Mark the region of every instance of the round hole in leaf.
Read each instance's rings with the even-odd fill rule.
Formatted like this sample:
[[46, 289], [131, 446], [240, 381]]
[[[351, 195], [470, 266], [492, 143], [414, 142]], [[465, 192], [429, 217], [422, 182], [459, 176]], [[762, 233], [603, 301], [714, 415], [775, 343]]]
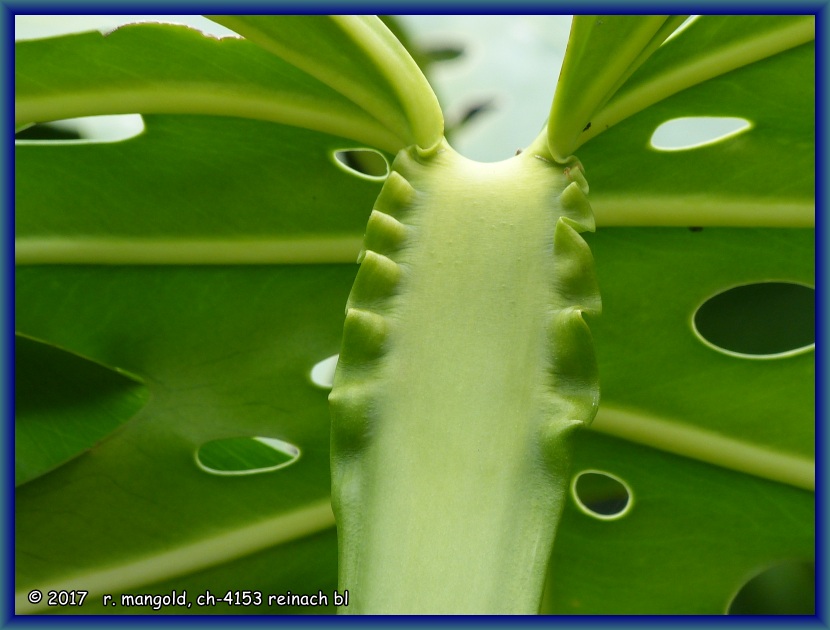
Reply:
[[604, 471], [594, 470], [587, 470], [576, 475], [572, 483], [572, 494], [579, 508], [588, 515], [603, 520], [612, 520], [620, 518], [630, 511], [633, 501], [633, 494], [627, 483], [615, 475]]
[[262, 473], [282, 469], [294, 463], [300, 456], [299, 448], [285, 441], [273, 438], [259, 437], [234, 437], [214, 440], [201, 445], [196, 453], [196, 461], [200, 468], [206, 472], [218, 475], [245, 475]]
[[814, 562], [796, 561], [787, 561], [768, 568], [747, 581], [736, 594], [728, 608], [728, 615], [815, 615], [815, 566]]
[[335, 371], [339, 357], [339, 355], [334, 355], [319, 362], [312, 367], [310, 374], [310, 378], [313, 384], [324, 389], [331, 389], [333, 385], [333, 380]]
[[738, 117], [684, 117], [669, 120], [658, 126], [653, 133], [649, 143], [653, 148], [663, 151], [677, 151], [693, 149], [706, 146], [732, 138], [752, 128], [751, 122], [746, 119]]
[[335, 151], [333, 155], [336, 164], [348, 172], [359, 177], [374, 180], [383, 180], [389, 175], [389, 165], [385, 157], [376, 150], [370, 149], [357, 148], [355, 149], [343, 149]]
[[790, 282], [763, 282], [732, 287], [709, 298], [698, 308], [693, 317], [693, 327], [697, 335], [706, 343], [716, 349], [729, 354], [749, 358], [764, 358], [788, 355], [806, 350], [813, 346], [815, 341], [815, 290], [811, 287]]

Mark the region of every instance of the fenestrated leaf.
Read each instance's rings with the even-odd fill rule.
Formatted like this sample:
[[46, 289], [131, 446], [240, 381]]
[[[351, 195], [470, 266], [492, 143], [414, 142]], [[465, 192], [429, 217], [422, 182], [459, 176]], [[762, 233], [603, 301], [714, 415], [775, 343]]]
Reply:
[[[85, 455], [25, 486], [18, 493], [18, 590], [24, 598], [28, 586], [92, 587], [97, 592], [238, 586], [299, 590], [334, 583], [334, 555], [331, 535], [305, 536], [331, 524], [325, 503], [328, 491], [326, 393], [307, 383], [307, 370], [338, 350], [343, 306], [356, 267], [23, 267], [18, 271], [18, 324], [27, 331], [106, 363], [137, 371], [157, 395], [142, 415], [142, 424], [128, 423], [95, 457]], [[782, 454], [786, 464], [807, 462], [811, 354], [760, 361], [722, 355], [705, 346], [688, 329], [694, 302], [737, 281], [754, 281], [766, 277], [810, 283], [810, 231], [687, 230], [695, 217], [712, 222], [711, 213], [694, 214], [694, 203], [675, 231], [602, 227], [603, 211], [613, 216], [613, 200], [622, 211], [634, 211], [621, 202], [647, 196], [651, 185], [671, 191], [685, 181], [670, 169], [652, 179], [606, 137], [637, 119], [636, 115], [581, 148], [601, 229], [592, 241], [605, 308], [603, 318], [593, 321], [604, 399], [594, 427], [599, 431], [646, 426], [645, 439], [630, 432], [621, 441], [596, 433], [585, 434], [577, 454], [575, 473], [588, 468], [606, 470], [624, 478], [633, 488], [632, 511], [617, 522], [585, 522], [587, 516], [570, 505], [560, 528], [553, 566], [555, 612], [721, 612], [733, 590], [763, 564], [780, 557], [808, 557], [812, 553], [812, 494], [685, 447], [747, 446], [750, 455]], [[338, 233], [358, 240], [378, 186], [338, 172], [326, 156], [344, 140], [250, 121], [147, 117], [148, 133], [107, 154], [102, 146], [88, 147], [89, 153], [61, 153], [71, 147], [18, 147], [31, 161], [18, 181], [64, 181], [63, 193], [20, 187], [19, 207], [40, 218], [22, 225], [25, 234], [41, 237], [88, 234], [124, 236], [110, 252], [137, 240], [138, 253], [153, 239], [173, 234], [168, 251], [186, 239], [230, 243], [234, 262], [259, 238], [258, 225], [264, 225], [264, 241], [285, 231], [308, 253], [307, 240]], [[194, 452], [204, 441], [244, 435], [284, 438], [304, 452], [290, 468], [243, 479], [209, 475], [195, 465]], [[127, 194], [119, 194], [119, 178], [73, 189], [89, 172], [116, 172], [134, 178]], [[42, 514], [60, 514], [78, 548], [68, 549], [54, 540], [54, 526]], [[298, 169], [273, 169], [276, 147], [292, 138], [297, 149], [286, 159]], [[769, 180], [770, 164], [741, 152], [740, 168]], [[140, 158], [141, 170], [160, 159], [160, 167], [145, 179], [125, 166]], [[690, 188], [711, 185], [691, 168], [685, 177]], [[82, 215], [79, 227], [63, 217], [73, 212], [99, 207]], [[177, 262], [150, 250], [148, 258], [132, 262]], [[800, 171], [807, 151], [803, 144], [789, 176]], [[220, 262], [205, 248], [191, 261]], [[788, 191], [808, 189], [803, 176], [786, 185]], [[307, 261], [322, 261], [326, 248], [312, 249]], [[214, 127], [222, 146], [212, 151], [208, 137]], [[252, 258], [290, 263], [294, 255]], [[614, 200], [604, 182], [612, 182], [622, 193]], [[648, 124], [630, 137], [649, 138]], [[278, 217], [296, 206], [297, 214], [284, 221]], [[715, 539], [711, 555], [698, 545]], [[61, 254], [31, 262], [61, 262]], [[601, 163], [619, 157], [613, 172]], [[264, 568], [260, 558], [274, 559], [275, 567]], [[198, 180], [208, 192], [196, 192], [191, 182]], [[232, 185], [232, 193], [222, 200], [222, 186]], [[684, 581], [678, 588], [670, 579], [681, 573]], [[282, 202], [257, 204], [277, 195]]]
[[651, 449], [589, 431], [580, 435], [574, 455], [573, 476], [585, 470], [599, 470], [618, 476], [631, 488], [631, 505], [621, 517], [604, 521], [579, 509], [571, 496], [562, 518], [551, 563], [548, 586], [541, 612], [557, 614], [723, 614], [740, 587], [761, 570], [788, 560], [812, 560], [814, 552], [814, 497], [811, 492]]
[[86, 452], [130, 419], [147, 402], [148, 392], [146, 387], [125, 374], [37, 340], [18, 335], [15, 339], [15, 484], [20, 485], [45, 473]]
[[[774, 358], [736, 356], [717, 350], [703, 342], [692, 326], [693, 313], [709, 298], [728, 287], [756, 283], [771, 279], [810, 285], [813, 281], [813, 234], [811, 230], [790, 230], [706, 228], [700, 231], [668, 228], [607, 228], [587, 237], [594, 252], [603, 299], [603, 316], [591, 319], [603, 385], [601, 410], [592, 428], [611, 431], [635, 441], [659, 440], [654, 446], [805, 487], [811, 488], [814, 441], [814, 354], [810, 348]], [[759, 448], [753, 470], [738, 446]], [[700, 436], [679, 432], [670, 438], [671, 427], [700, 429]], [[669, 432], [647, 438], [650, 421]], [[676, 262], [678, 250], [695, 263], [683, 265]], [[793, 326], [791, 321], [772, 322], [770, 328]], [[718, 443], [717, 436], [734, 441]], [[774, 455], [787, 456], [778, 463]]]
[[[808, 43], [769, 53], [770, 32], [805, 29], [805, 18], [748, 18], [703, 16], [656, 52], [604, 108], [610, 113], [632, 93], [657, 102], [608, 129], [597, 114], [577, 153], [586, 169], [599, 231], [589, 237], [603, 298], [603, 317], [591, 319], [602, 382], [602, 402], [591, 431], [582, 437], [574, 471], [597, 468], [620, 476], [631, 485], [635, 497], [630, 513], [610, 522], [596, 520], [572, 507], [562, 520], [552, 562], [549, 610], [564, 613], [723, 613], [739, 588], [761, 569], [784, 560], [809, 560], [813, 554], [814, 353], [809, 346], [765, 358], [723, 352], [705, 343], [693, 330], [694, 311], [711, 297], [734, 286], [772, 281], [814, 284], [813, 211], [813, 45]], [[751, 120], [751, 130], [713, 144], [677, 151], [659, 151], [649, 146], [651, 135], [662, 122], [688, 116], [733, 116]], [[673, 72], [702, 81], [670, 96], [642, 77], [665, 77]], [[732, 57], [748, 62], [729, 69], [715, 52], [732, 47]], [[687, 71], [706, 58], [709, 75]]]
[[[697, 16], [683, 31], [659, 48], [643, 67], [626, 82], [600, 110], [595, 117], [596, 124], [580, 138], [580, 146], [618, 122], [660, 101], [689, 88], [781, 54], [815, 40], [815, 17], [811, 15], [766, 15], [744, 16], [708, 15]], [[805, 81], [804, 66], [798, 66], [799, 71], [789, 73], [793, 79], [812, 86], [813, 81]], [[792, 86], [775, 82], [764, 87], [768, 91], [779, 94]], [[799, 93], [806, 87], [800, 86]]]
[[[94, 594], [127, 592], [169, 579], [194, 589], [231, 588], [245, 583], [264, 592], [298, 591], [311, 581], [288, 569], [249, 577], [240, 558], [279, 544], [303, 553], [303, 538], [333, 525], [329, 504], [327, 392], [311, 384], [309, 372], [317, 362], [337, 352], [342, 328], [342, 310], [357, 267], [319, 264], [356, 259], [365, 222], [381, 184], [348, 173], [336, 164], [333, 151], [354, 146], [349, 140], [283, 125], [231, 118], [146, 116], [146, 133], [123, 143], [22, 144], [18, 146], [18, 235], [17, 322], [22, 331], [139, 375], [147, 382], [153, 398], [142, 414], [96, 450], [24, 486], [17, 495], [17, 588], [24, 592], [19, 611], [35, 612], [25, 600], [26, 587], [73, 584]], [[259, 474], [232, 476], [210, 474], [196, 464], [197, 449], [209, 441], [240, 436], [275, 438], [296, 445], [302, 455], [288, 467]], [[60, 511], [62, 531], [74, 538], [72, 546], [58, 542], [43, 509]], [[72, 266], [71, 262], [140, 263], [137, 267]], [[333, 585], [336, 566], [329, 564], [318, 584]], [[295, 263], [288, 266], [221, 266], [226, 263]], [[229, 573], [208, 569], [227, 565]]]
[[182, 264], [348, 262], [356, 260], [365, 223], [381, 183], [356, 176], [337, 166], [334, 150], [354, 146], [350, 141], [292, 127], [231, 118], [145, 116], [146, 132], [124, 143], [18, 144], [15, 157], [18, 170], [16, 260], [23, 265], [54, 262], [95, 263]]
[[[814, 69], [813, 18], [806, 16], [756, 16], [752, 17], [702, 16], [654, 53], [592, 121], [591, 129], [584, 133], [578, 151], [591, 185], [591, 201], [598, 225], [755, 226], [811, 227], [814, 223]], [[662, 123], [686, 117], [735, 117], [748, 120], [752, 126], [748, 131], [716, 142], [684, 150], [660, 151], [649, 145], [653, 133]]]
[[[705, 345], [691, 330], [695, 310], [712, 296], [731, 287], [772, 280], [812, 285], [814, 272], [813, 232], [808, 229], [699, 229], [711, 225], [811, 225], [813, 200], [813, 82], [813, 44], [805, 44], [759, 61], [686, 90], [647, 109], [602, 134], [579, 150], [592, 184], [591, 197], [599, 225], [684, 225], [684, 229], [601, 229], [591, 239], [606, 311], [594, 326], [603, 377], [603, 408], [595, 427], [603, 428], [603, 419], [634, 436], [632, 416], [623, 414], [611, 420], [618, 410], [655, 418], [674, 417], [680, 424], [706, 429], [705, 437], [722, 435], [769, 450], [755, 454], [761, 458], [773, 451], [797, 457], [781, 465], [803, 471], [786, 480], [810, 488], [813, 445], [813, 354], [809, 352], [766, 360], [734, 357]], [[646, 145], [656, 125], [670, 118], [699, 115], [730, 115], [750, 118], [756, 127], [740, 135], [708, 146], [678, 151], [656, 151]], [[736, 25], [717, 16], [701, 18], [665, 45], [631, 79], [650, 74], [667, 50], [685, 50], [691, 56], [703, 54], [695, 33], [721, 33], [751, 46], [759, 40], [750, 36], [759, 18]], [[767, 175], [774, 155], [789, 155], [777, 177]], [[764, 100], [750, 97], [771, 84], [782, 89]], [[765, 18], [760, 25], [776, 32], [777, 18]], [[718, 50], [721, 41], [715, 38], [710, 47]], [[686, 436], [676, 442], [694, 443]], [[608, 314], [619, 307], [619, 315]]]
[[[814, 62], [814, 46], [807, 44], [683, 92], [653, 106], [614, 127], [579, 150], [592, 184], [592, 202], [599, 225], [763, 226], [810, 227], [814, 222], [814, 108], [814, 91], [812, 77]], [[748, 131], [712, 144], [678, 151], [659, 151], [649, 147], [649, 139], [660, 124], [682, 116], [739, 117], [749, 120], [753, 126]], [[769, 98], [746, 98], [764, 89], [770, 81], [779, 88]], [[623, 164], [634, 164], [636, 173], [626, 177]]]
[[[333, 524], [329, 503], [327, 392], [313, 385], [308, 375], [315, 362], [337, 352], [342, 324], [342, 309], [355, 269], [350, 266], [161, 267], [27, 266], [18, 268], [17, 319], [21, 329], [130, 370], [149, 382], [152, 398], [142, 414], [94, 451], [22, 487], [16, 495], [17, 557], [17, 589], [23, 591], [61, 585], [89, 590], [92, 594], [132, 592], [151, 583], [181, 578], [280, 544], [300, 540]], [[290, 466], [270, 472], [240, 476], [212, 475], [197, 464], [196, 451], [208, 441], [239, 436], [270, 437], [295, 444], [302, 455]], [[300, 586], [289, 571], [251, 579], [241, 572], [234, 582], [261, 590], [296, 590]], [[191, 589], [232, 588], [233, 576], [211, 573], [213, 581], [190, 580]], [[60, 530], [74, 540], [70, 546], [54, 536], [52, 519], [43, 519], [44, 510], [60, 514]], [[19, 612], [35, 612], [28, 604], [20, 603]]]

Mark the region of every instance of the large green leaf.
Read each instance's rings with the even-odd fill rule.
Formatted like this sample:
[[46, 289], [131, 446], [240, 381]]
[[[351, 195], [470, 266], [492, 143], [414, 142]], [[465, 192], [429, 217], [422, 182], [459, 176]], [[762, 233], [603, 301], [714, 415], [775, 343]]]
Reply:
[[[573, 146], [586, 168], [599, 231], [587, 238], [594, 252], [603, 300], [603, 316], [592, 320], [603, 388], [602, 403], [591, 432], [582, 436], [573, 471], [601, 470], [626, 480], [634, 496], [630, 512], [611, 522], [598, 519], [574, 507], [565, 514], [554, 552], [548, 610], [563, 613], [723, 613], [740, 587], [754, 575], [779, 562], [813, 558], [814, 416], [814, 354], [812, 345], [756, 356], [720, 350], [705, 342], [693, 326], [696, 310], [714, 296], [737, 286], [814, 285], [813, 180], [814, 124], [813, 95], [814, 53], [811, 17], [701, 17], [664, 45], [589, 120], [593, 123]], [[676, 118], [728, 116], [749, 119], [751, 129], [720, 141], [683, 150], [657, 150], [649, 141], [659, 125]], [[765, 334], [774, 339], [782, 328], [800, 326], [812, 342], [812, 303], [780, 320], [778, 304], [760, 303], [736, 321], [743, 329], [751, 326], [748, 313], [761, 320]], [[596, 60], [616, 49], [613, 41], [594, 41]], [[567, 62], [560, 83], [579, 85], [585, 75], [567, 75]], [[564, 97], [554, 105], [563, 117], [574, 108]], [[770, 167], [784, 155], [786, 164], [771, 178]]]
[[[781, 460], [780, 466], [806, 466], [813, 454], [813, 355], [810, 350], [765, 360], [718, 352], [699, 341], [690, 324], [697, 308], [714, 295], [735, 286], [774, 281], [812, 285], [814, 281], [813, 232], [792, 227], [813, 224], [813, 43], [770, 49], [769, 41], [791, 43], [790, 33], [811, 28], [809, 18], [754, 18], [738, 23], [717, 16], [700, 18], [655, 53], [618, 93], [630, 93], [643, 78], [698, 66], [701, 56], [715, 67], [712, 50], [758, 49], [736, 56], [747, 64], [693, 77], [703, 81], [623, 121], [585, 145], [579, 153], [592, 180], [592, 200], [600, 223], [647, 226], [682, 225], [682, 229], [607, 229], [596, 235], [594, 248], [607, 311], [595, 327], [600, 352], [613, 376], [604, 380], [605, 419], [596, 426], [633, 437], [637, 430], [631, 416], [612, 417], [617, 410], [638, 410], [650, 418], [672, 418], [682, 426], [692, 425], [705, 431], [700, 438], [713, 445], [712, 433], [761, 447], [758, 458], [780, 453], [802, 459]], [[755, 125], [747, 132], [704, 146], [674, 151], [657, 151], [647, 143], [658, 123], [680, 116], [747, 116]], [[778, 181], [766, 175], [773, 155], [790, 155]], [[773, 82], [776, 94], [767, 100], [746, 98]], [[703, 228], [707, 226], [791, 226], [787, 230]], [[694, 265], [678, 264], [678, 251]], [[712, 43], [704, 54], [700, 37]], [[809, 474], [799, 485], [813, 487]], [[776, 468], [771, 459], [761, 467]], [[632, 369], [632, 352], [639, 356]], [[690, 449], [690, 435], [682, 437]], [[615, 337], [603, 343], [605, 333]], [[797, 483], [789, 476], [779, 480]]]
[[[810, 227], [814, 224], [814, 44], [810, 41], [752, 61], [691, 86], [618, 123], [578, 150], [592, 183], [592, 202], [599, 225], [702, 225]], [[725, 140], [686, 150], [658, 151], [649, 144], [653, 133], [662, 123], [687, 117], [735, 117], [748, 120], [752, 127]], [[659, 79], [631, 78], [639, 83], [671, 81], [659, 75], [659, 69], [671, 63], [681, 66], [672, 80], [692, 80], [683, 73], [679, 48], [689, 39], [684, 52], [696, 58], [705, 47], [699, 40], [700, 30], [710, 37], [719, 29], [745, 36], [754, 26], [751, 21], [746, 29], [726, 29], [722, 17], [700, 18], [653, 56]], [[790, 24], [788, 19], [769, 17], [762, 24], [782, 22], [782, 30]], [[766, 98], [754, 98], [750, 95], [771, 92]], [[635, 163], [636, 174], [624, 166]], [[648, 65], [642, 68], [643, 74], [652, 67]], [[625, 86], [632, 94], [637, 88]], [[752, 48], [740, 38], [737, 42]]]
[[[328, 417], [325, 392], [310, 381], [313, 364], [337, 351], [342, 320], [342, 309], [354, 271], [351, 267], [321, 265], [289, 267], [130, 267], [98, 268], [85, 266], [23, 267], [18, 270], [17, 317], [20, 328], [143, 376], [154, 396], [141, 414], [86, 455], [20, 488], [16, 498], [18, 588], [81, 588], [95, 593], [132, 592], [149, 584], [180, 577], [312, 534], [333, 525], [328, 498]], [[220, 438], [261, 437], [283, 440], [296, 446], [301, 454], [293, 465], [270, 472], [232, 476], [212, 474], [197, 466], [196, 455], [202, 445]], [[253, 583], [242, 573], [214, 573], [185, 582], [189, 589], [249, 588], [298, 590], [292, 571], [262, 575]], [[62, 537], [54, 536], [52, 519], [43, 519], [44, 508], [59, 514]], [[63, 536], [72, 537], [73, 545], [65, 545]]]
[[[345, 300], [357, 266], [326, 263], [356, 260], [363, 229], [380, 183], [342, 168], [333, 152], [357, 146], [349, 140], [295, 127], [231, 118], [146, 115], [144, 134], [123, 143], [20, 144], [17, 148], [18, 261], [17, 283], [17, 324], [22, 332], [137, 375], [147, 383], [153, 398], [141, 414], [97, 446], [94, 457], [84, 455], [21, 488], [16, 497], [17, 588], [88, 588], [98, 600], [101, 593], [131, 592], [167, 580], [194, 591], [247, 588], [276, 593], [334, 586], [337, 575], [331, 535], [311, 545], [305, 538], [333, 525], [329, 502], [327, 391], [311, 383], [312, 366], [338, 352]], [[288, 467], [258, 474], [226, 476], [208, 473], [197, 464], [198, 448], [217, 439], [259, 437], [283, 440], [299, 448], [300, 457]], [[295, 564], [284, 563], [284, 570], [251, 572], [246, 557], [277, 545], [285, 548], [277, 553], [327, 558], [324, 572], [313, 579], [298, 575]], [[51, 532], [51, 520], [41, 518], [45, 508], [61, 513], [61, 529], [75, 541], [68, 546]], [[137, 263], [142, 266], [100, 266], [53, 264], [67, 262]], [[312, 214], [304, 202], [308, 195], [320, 202]], [[206, 185], [204, 167], [212, 169], [214, 186]], [[165, 35], [164, 27], [142, 27]], [[290, 263], [282, 267], [246, 263]]]
[[[381, 79], [366, 84], [386, 95], [370, 118], [339, 97], [311, 99], [340, 126], [305, 125], [297, 118], [251, 115], [251, 95], [306, 94], [277, 56], [245, 42], [208, 40], [174, 26], [124, 28], [103, 39], [98, 35], [32, 42], [18, 49], [19, 81], [59, 86], [55, 94], [84, 94], [82, 108], [48, 110], [47, 118], [118, 111], [200, 113], [214, 116], [145, 115], [146, 133], [118, 144], [22, 144], [17, 147], [17, 326], [23, 333], [140, 377], [152, 393], [146, 408], [93, 450], [22, 486], [16, 496], [18, 612], [33, 612], [24, 595], [31, 588], [90, 588], [91, 607], [60, 612], [129, 612], [100, 607], [102, 593], [251, 589], [304, 592], [335, 588], [336, 559], [329, 495], [327, 392], [309, 382], [310, 368], [339, 349], [345, 300], [356, 271], [352, 261], [380, 183], [345, 172], [332, 157], [335, 150], [360, 146], [396, 151], [400, 134], [372, 135], [376, 120], [404, 130], [418, 114], [393, 111], [400, 94]], [[603, 388], [602, 405], [592, 430], [581, 437], [573, 471], [604, 470], [626, 480], [635, 495], [630, 511], [616, 521], [595, 519], [570, 502], [557, 535], [549, 597], [543, 611], [563, 613], [650, 612], [721, 613], [741, 583], [772, 562], [812, 556], [813, 351], [752, 360], [717, 352], [697, 338], [689, 325], [695, 309], [710, 296], [733, 285], [772, 280], [812, 284], [812, 230], [714, 228], [709, 226], [812, 225], [812, 46], [803, 42], [721, 74], [625, 117], [576, 151], [586, 167], [600, 231], [590, 238], [604, 301], [604, 316], [592, 321]], [[638, 51], [595, 99], [601, 112], [612, 112], [630, 88], [722, 43], [753, 48], [753, 20], [736, 17], [700, 18], [643, 62]], [[212, 475], [197, 464], [197, 449], [206, 442], [237, 437], [271, 437], [297, 446], [301, 456], [286, 468], [250, 475]], [[652, 131], [666, 119], [693, 115], [744, 116], [756, 124], [748, 133], [709, 147], [682, 152], [657, 152], [647, 146]], [[201, 76], [203, 91], [239, 89], [238, 110], [188, 103], [183, 79]], [[48, 60], [84, 51], [77, 69], [44, 61], [27, 65], [30, 53]], [[151, 86], [148, 97], [115, 110], [110, 104], [133, 93], [134, 83]], [[612, 44], [591, 44], [596, 60], [613, 56]], [[94, 89], [121, 77], [106, 99], [93, 98]], [[775, 98], [756, 98], [771, 85], [784, 85]], [[177, 107], [153, 106], [169, 94]], [[319, 82], [311, 82], [308, 95], [324, 94]], [[243, 610], [189, 609], [210, 614]], [[47, 109], [63, 100], [43, 96]], [[696, 33], [710, 33], [703, 49]]]
[[629, 486], [631, 495], [629, 510], [619, 518], [604, 520], [580, 508], [571, 498], [561, 521], [550, 569], [550, 581], [542, 611], [559, 614], [724, 614], [736, 593], [753, 576], [784, 561], [797, 560], [811, 561], [814, 553], [814, 495], [810, 492], [681, 457], [589, 431], [580, 436], [575, 455], [573, 474], [597, 470], [617, 476]]
[[[595, 117], [596, 125], [585, 131], [577, 145], [581, 145], [622, 120], [662, 100], [695, 86], [759, 63], [766, 68], [769, 61], [790, 50], [815, 41], [815, 17], [811, 15], [760, 15], [743, 17], [710, 15], [695, 17], [678, 36], [666, 42], [642, 68], [630, 77], [602, 106]], [[776, 78], [785, 82], [765, 85], [771, 97], [777, 100], [795, 88], [796, 95], [813, 87], [813, 82], [804, 79], [812, 75], [805, 65], [793, 66], [788, 74], [774, 71]], [[600, 42], [596, 48], [609, 50], [613, 42]], [[743, 105], [751, 108], [753, 100], [745, 92]], [[567, 109], [568, 102], [564, 102], [562, 106]], [[582, 70], [590, 72], [591, 67]]]
[[[379, 182], [359, 177], [338, 166], [333, 152], [355, 146], [351, 141], [301, 129], [241, 119], [205, 117], [169, 117], [145, 116], [146, 132], [128, 142], [97, 144], [19, 144], [16, 160], [20, 183], [16, 191], [18, 210], [16, 256], [18, 263], [39, 264], [53, 262], [173, 264], [348, 262], [356, 260], [369, 205], [379, 189]], [[311, 213], [304, 202], [309, 196], [318, 203]], [[147, 168], [135, 169], [135, 163], [147, 163]], [[54, 186], [42, 186], [42, 181], [56, 181]]]
[[[691, 324], [696, 308], [722, 289], [773, 279], [810, 285], [813, 281], [812, 230], [709, 228], [698, 231], [667, 228], [609, 228], [591, 237], [603, 293], [604, 315], [591, 322], [597, 344], [601, 373], [610, 375], [603, 382], [603, 406], [594, 428], [687, 455], [808, 488], [813, 488], [814, 353], [811, 348], [767, 358], [742, 357], [720, 351], [703, 342]], [[770, 334], [796, 323], [773, 320], [768, 328]], [[683, 266], [675, 263], [679, 249], [695, 263]], [[775, 316], [774, 304], [757, 307], [767, 318]], [[758, 448], [753, 456], [737, 446]], [[758, 458], [754, 465], [744, 458]]]
[[[552, 108], [547, 133], [551, 153], [558, 159], [562, 159], [590, 140], [626, 118], [680, 92], [764, 60], [768, 60], [813, 41], [815, 36], [815, 18], [811, 16], [749, 16], [737, 21], [734, 16], [699, 16], [684, 28], [682, 34], [659, 46], [683, 21], [682, 17], [656, 16], [623, 17], [619, 16], [578, 16], [574, 21], [568, 51]], [[797, 83], [796, 93], [812, 88], [812, 82], [804, 82], [800, 72], [781, 77], [790, 80], [775, 86], [776, 96], [788, 93], [792, 83]], [[719, 94], [709, 102], [711, 107], [718, 108], [724, 105]], [[751, 107], [745, 92], [742, 106]]]

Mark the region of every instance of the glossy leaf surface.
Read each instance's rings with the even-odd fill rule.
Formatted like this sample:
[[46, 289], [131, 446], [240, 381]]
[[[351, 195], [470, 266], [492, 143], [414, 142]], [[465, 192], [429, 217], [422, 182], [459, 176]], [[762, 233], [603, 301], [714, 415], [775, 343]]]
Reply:
[[600, 470], [619, 476], [632, 488], [631, 508], [617, 520], [601, 520], [579, 509], [571, 500], [562, 519], [551, 564], [549, 582], [542, 612], [561, 614], [724, 614], [738, 589], [754, 575], [785, 560], [811, 560], [813, 556], [813, 493], [736, 472], [592, 432], [582, 434], [576, 449], [573, 471]]
[[[142, 378], [152, 397], [142, 411], [94, 450], [21, 487], [17, 495], [17, 593], [50, 585], [113, 592], [216, 588], [308, 592], [336, 587], [336, 552], [329, 502], [327, 391], [309, 382], [311, 367], [339, 350], [346, 301], [365, 224], [381, 185], [347, 173], [334, 163], [333, 151], [365, 145], [393, 152], [396, 143], [356, 139], [269, 122], [221, 117], [235, 112], [184, 104], [177, 110], [216, 116], [147, 115], [145, 134], [117, 144], [21, 145], [17, 147], [17, 327], [23, 333]], [[653, 612], [719, 614], [745, 580], [771, 562], [812, 556], [813, 351], [773, 360], [748, 360], [720, 354], [697, 339], [690, 324], [695, 309], [712, 294], [736, 284], [774, 280], [812, 284], [812, 46], [802, 43], [675, 94], [617, 123], [575, 151], [586, 167], [599, 229], [590, 239], [604, 304], [603, 316], [592, 321], [604, 397], [594, 427], [581, 438], [573, 470], [602, 469], [626, 479], [635, 494], [630, 512], [618, 521], [593, 521], [570, 501], [561, 524], [552, 562], [553, 580], [543, 611], [560, 613]], [[162, 95], [180, 87], [157, 80], [159, 68], [131, 63], [155, 44], [226, 64], [221, 77], [181, 62], [181, 76], [197, 75], [218, 89], [242, 78], [262, 91], [275, 89], [278, 59], [239, 42], [209, 42], [175, 27], [156, 26], [126, 45], [125, 63]], [[196, 466], [195, 452], [206, 441], [248, 435], [279, 438], [299, 447], [302, 456], [286, 469], [242, 477], [213, 476]], [[740, 116], [753, 120], [754, 128], [720, 144], [673, 154], [647, 147], [654, 128], [669, 118], [701, 115]], [[703, 50], [695, 32], [749, 46], [757, 26], [740, 18], [703, 17], [651, 56], [616, 93]], [[73, 78], [51, 64], [35, 64], [43, 81], [70, 92], [93, 76], [109, 76], [111, 55], [96, 43], [84, 57], [85, 77]], [[44, 40], [26, 45], [49, 57], [81, 40]], [[91, 98], [78, 114], [110, 113], [105, 101]], [[322, 108], [336, 118], [351, 107], [334, 99]], [[52, 516], [56, 515], [71, 547], [56, 541]], [[769, 100], [752, 97], [770, 85], [785, 85]], [[244, 46], [246, 55], [223, 57], [219, 49]], [[163, 612], [239, 613], [234, 609]], [[160, 111], [129, 105], [140, 113]]]
[[[592, 186], [591, 197], [598, 225], [748, 226], [811, 227], [814, 223], [814, 70], [813, 18], [806, 16], [755, 16], [739, 20], [725, 16], [701, 16], [662, 47], [625, 83], [583, 134], [578, 152]], [[749, 131], [711, 144], [680, 151], [658, 151], [650, 145], [651, 136], [662, 123], [685, 117], [739, 117], [751, 124]], [[563, 100], [559, 109], [570, 111], [571, 104]], [[753, 98], [757, 94], [767, 94], [766, 98]]]
[[[768, 358], [739, 356], [715, 349], [700, 338], [693, 325], [694, 314], [709, 298], [734, 286], [779, 282], [814, 285], [813, 185], [813, 50], [810, 18], [702, 16], [659, 49], [599, 111], [576, 152], [585, 165], [599, 231], [588, 238], [595, 256], [604, 307], [603, 317], [592, 320], [603, 388], [602, 406], [590, 433], [583, 434], [574, 469], [600, 469], [620, 476], [631, 485], [634, 496], [630, 513], [614, 522], [598, 521], [575, 509], [565, 514], [551, 566], [553, 585], [567, 575], [566, 585], [551, 588], [547, 610], [574, 613], [630, 612], [723, 614], [737, 590], [752, 576], [783, 560], [809, 560], [813, 554], [813, 498], [814, 472], [814, 354], [810, 346]], [[648, 143], [655, 130], [666, 121], [689, 116], [740, 117], [752, 122], [749, 131], [707, 145], [676, 151], [658, 151]], [[779, 177], [770, 177], [769, 165], [788, 155]], [[585, 79], [563, 73], [563, 82]], [[776, 320], [765, 322], [774, 336]], [[636, 442], [655, 448], [640, 451]], [[768, 92], [768, 99], [748, 96]], [[786, 319], [777, 328], [793, 325]]]

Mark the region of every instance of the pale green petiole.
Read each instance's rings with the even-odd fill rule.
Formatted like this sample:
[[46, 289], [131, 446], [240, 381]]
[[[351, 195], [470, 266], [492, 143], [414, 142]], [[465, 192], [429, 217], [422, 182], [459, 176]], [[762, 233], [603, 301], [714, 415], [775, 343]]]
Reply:
[[[350, 591], [349, 613], [537, 613], [552, 542], [567, 488], [569, 441], [574, 429], [592, 420], [598, 403], [597, 375], [590, 335], [582, 319], [582, 311], [598, 312], [600, 306], [590, 251], [577, 232], [594, 229], [580, 167], [557, 165], [529, 152], [501, 163], [481, 164], [464, 159], [444, 143], [429, 153], [413, 148], [400, 152], [367, 227], [362, 264], [348, 303], [343, 346], [330, 400], [333, 414], [332, 458], [333, 502], [340, 539], [340, 588]], [[446, 584], [463, 584], [464, 589], [447, 589]]]

